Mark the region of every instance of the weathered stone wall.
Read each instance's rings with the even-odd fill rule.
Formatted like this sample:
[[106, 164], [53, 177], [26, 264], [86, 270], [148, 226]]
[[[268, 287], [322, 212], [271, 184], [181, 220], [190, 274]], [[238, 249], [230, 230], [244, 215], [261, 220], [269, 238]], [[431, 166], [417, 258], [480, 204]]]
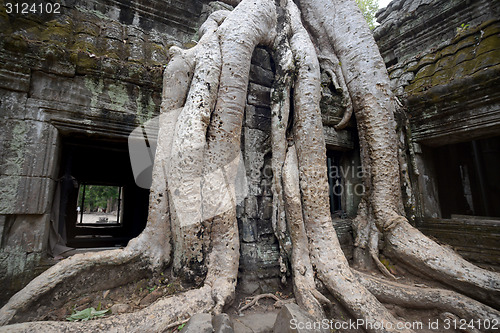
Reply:
[[168, 59], [168, 47], [172, 45], [190, 46], [204, 9], [202, 1], [69, 1], [63, 1], [59, 14], [7, 13], [4, 0], [0, 12], [0, 141], [0, 286], [0, 299], [5, 299], [12, 291], [20, 288], [43, 269], [50, 221], [55, 212], [52, 208], [59, 171], [62, 138], [78, 136], [84, 138], [115, 141], [124, 141], [135, 126], [158, 114], [161, 100], [162, 70]]
[[272, 179], [271, 160], [271, 124], [270, 95], [271, 87], [274, 76], [269, 53], [263, 49], [257, 48], [253, 55], [250, 73], [250, 80], [242, 136], [242, 148], [247, 175], [248, 189], [248, 195], [238, 208], [238, 219], [241, 245], [240, 274], [243, 290], [251, 294], [259, 289], [265, 291], [276, 285], [279, 274], [279, 266], [278, 262], [279, 254], [278, 244], [274, 234], [271, 221], [272, 213], [272, 200], [271, 183]]
[[[402, 143], [407, 144], [403, 152], [406, 156], [406, 174], [402, 177], [408, 214], [415, 217], [414, 222], [425, 232], [454, 247], [467, 258], [481, 263], [500, 266], [497, 254], [499, 250], [498, 224], [485, 217], [474, 218], [465, 216], [442, 220], [440, 197], [457, 195], [449, 192], [457, 189], [438, 188], [439, 177], [449, 177], [452, 172], [451, 168], [437, 173], [436, 157], [436, 147], [486, 138], [497, 137], [500, 133], [500, 93], [498, 89], [500, 82], [500, 2], [492, 0], [467, 1], [457, 0], [445, 1], [437, 0], [395, 0], [388, 7], [377, 14], [380, 26], [373, 32], [388, 68], [392, 88], [405, 109], [399, 115], [402, 132]], [[476, 154], [472, 154], [476, 160], [480, 158]]]
[[498, 1], [492, 0], [394, 0], [385, 8], [380, 10], [376, 15], [379, 26], [374, 30], [374, 35], [385, 62], [392, 64], [403, 61], [420, 53], [425, 53], [429, 50], [454, 37], [458, 28], [468, 25], [475, 26], [498, 16], [500, 7]]

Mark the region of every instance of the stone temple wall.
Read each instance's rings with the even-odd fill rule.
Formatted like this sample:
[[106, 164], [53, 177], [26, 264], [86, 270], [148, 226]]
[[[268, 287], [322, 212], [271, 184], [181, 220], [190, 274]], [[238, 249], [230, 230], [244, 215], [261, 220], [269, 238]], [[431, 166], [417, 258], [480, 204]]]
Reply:
[[58, 213], [56, 185], [61, 174], [60, 170], [62, 143], [66, 138], [80, 138], [84, 141], [97, 139], [103, 142], [126, 142], [128, 134], [138, 125], [158, 114], [161, 98], [163, 66], [168, 62], [168, 47], [174, 45], [189, 47], [206, 8], [201, 1], [69, 1], [62, 1], [58, 14], [8, 13], [3, 0], [0, 15], [0, 152], [0, 299], [4, 299], [52, 263], [46, 256], [50, 223]]
[[452, 246], [468, 259], [487, 265], [500, 266], [500, 253], [498, 231], [500, 227], [500, 211], [495, 208], [500, 200], [500, 180], [497, 174], [500, 152], [500, 22], [500, 2], [493, 0], [466, 1], [462, 0], [394, 0], [387, 8], [376, 13], [380, 26], [373, 32], [388, 68], [392, 88], [405, 110], [398, 116], [407, 129], [404, 138], [408, 145], [408, 174], [404, 183], [408, 215], [415, 217], [414, 221], [422, 231]]

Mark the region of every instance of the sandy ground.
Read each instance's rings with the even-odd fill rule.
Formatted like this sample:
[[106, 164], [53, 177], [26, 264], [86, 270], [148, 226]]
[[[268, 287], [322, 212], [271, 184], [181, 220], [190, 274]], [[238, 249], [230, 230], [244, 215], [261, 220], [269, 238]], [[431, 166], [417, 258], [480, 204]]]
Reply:
[[[116, 223], [117, 219], [117, 214], [116, 212], [110, 213], [99, 213], [95, 212], [97, 213], [84, 213], [83, 216], [82, 222], [91, 224], [92, 223]], [[78, 215], [78, 224], [80, 221], [80, 215]]]

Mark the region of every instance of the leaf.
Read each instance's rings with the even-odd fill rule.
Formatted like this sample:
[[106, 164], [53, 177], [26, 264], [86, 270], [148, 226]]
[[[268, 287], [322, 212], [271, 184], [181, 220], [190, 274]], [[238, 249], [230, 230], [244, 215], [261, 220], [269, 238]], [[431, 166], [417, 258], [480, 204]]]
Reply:
[[94, 309], [92, 308], [86, 308], [86, 309], [76, 312], [67, 318], [65, 318], [69, 321], [72, 321], [85, 320], [89, 318], [91, 314], [91, 309]]
[[91, 307], [77, 312], [66, 318], [66, 320], [71, 321], [87, 321], [87, 320], [99, 317], [103, 317], [104, 315], [110, 311], [110, 309], [102, 310], [96, 310], [95, 308]]

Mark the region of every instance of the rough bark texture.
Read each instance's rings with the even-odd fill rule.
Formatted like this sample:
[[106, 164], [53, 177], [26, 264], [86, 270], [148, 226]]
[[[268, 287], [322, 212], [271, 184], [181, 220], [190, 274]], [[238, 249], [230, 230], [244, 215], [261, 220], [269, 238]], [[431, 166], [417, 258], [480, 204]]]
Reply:
[[[60, 291], [62, 296], [75, 278], [92, 278], [92, 271], [126, 272], [114, 283], [126, 283], [139, 275], [157, 271], [171, 264], [175, 273], [199, 288], [163, 298], [141, 311], [83, 323], [51, 322], [24, 323], [3, 327], [0, 331], [120, 331], [157, 332], [198, 312], [220, 313], [234, 298], [239, 260], [239, 238], [236, 217], [237, 186], [240, 160], [240, 140], [252, 53], [257, 45], [269, 46], [273, 51], [276, 67], [272, 111], [273, 225], [281, 247], [283, 263], [289, 259], [297, 303], [318, 320], [326, 315], [323, 307], [331, 302], [316, 289], [316, 278], [355, 317], [370, 323], [391, 323], [391, 325], [367, 325], [368, 332], [410, 332], [396, 328], [397, 319], [380, 302], [389, 302], [411, 307], [418, 306], [432, 307], [466, 319], [499, 318], [498, 312], [478, 300], [495, 307], [500, 306], [500, 278], [497, 274], [476, 267], [422, 235], [404, 219], [400, 188], [393, 99], [385, 67], [369, 29], [354, 1], [302, 0], [292, 0], [225, 1], [238, 6], [232, 11], [213, 12], [199, 31], [202, 36], [198, 44], [190, 50], [171, 49], [172, 57], [164, 73], [164, 86], [159, 139], [153, 174], [148, 224], [145, 230], [124, 249], [88, 255], [77, 255], [56, 265], [38, 277], [9, 301], [0, 311], [0, 325], [29, 320], [29, 306]], [[476, 300], [446, 290], [418, 289], [367, 276], [352, 270], [341, 249], [330, 215], [324, 139], [320, 108], [320, 65], [328, 74], [337, 90], [342, 92], [347, 111], [337, 128], [345, 126], [353, 110], [357, 121], [366, 192], [361, 202], [355, 222], [358, 265], [367, 268], [373, 261], [386, 276], [392, 276], [378, 260], [378, 238], [383, 234], [388, 252], [406, 264], [465, 293]]]

